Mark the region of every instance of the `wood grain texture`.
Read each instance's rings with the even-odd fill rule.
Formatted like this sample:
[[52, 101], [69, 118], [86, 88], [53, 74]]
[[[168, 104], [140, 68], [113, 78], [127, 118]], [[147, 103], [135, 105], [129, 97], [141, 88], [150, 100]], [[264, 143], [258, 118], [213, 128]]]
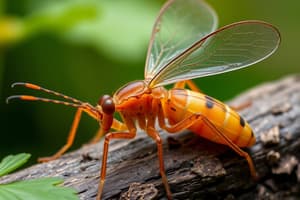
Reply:
[[[260, 180], [254, 182], [250, 176], [247, 162], [227, 147], [207, 141], [189, 132], [173, 135], [160, 131], [164, 141], [164, 156], [166, 171], [174, 199], [249, 199], [270, 197], [274, 199], [286, 197], [291, 198], [296, 198], [300, 196], [300, 166], [299, 162], [300, 158], [300, 75], [287, 77], [277, 81], [261, 85], [243, 93], [228, 104], [233, 105], [238, 105], [244, 102], [252, 101], [252, 105], [239, 112], [251, 125], [257, 137], [257, 142], [252, 148], [246, 149], [253, 158]], [[108, 168], [104, 190], [103, 199], [166, 199], [158, 168], [156, 145], [146, 134], [141, 131], [134, 140], [120, 140], [112, 141], [109, 149]], [[59, 159], [46, 163], [38, 164], [13, 174], [0, 178], [0, 184], [6, 183], [18, 180], [29, 179], [40, 177], [61, 177], [65, 180], [64, 185], [75, 188], [78, 192], [80, 199], [86, 200], [95, 199], [99, 178], [100, 161], [103, 140], [99, 144], [84, 146], [76, 151], [67, 154]]]

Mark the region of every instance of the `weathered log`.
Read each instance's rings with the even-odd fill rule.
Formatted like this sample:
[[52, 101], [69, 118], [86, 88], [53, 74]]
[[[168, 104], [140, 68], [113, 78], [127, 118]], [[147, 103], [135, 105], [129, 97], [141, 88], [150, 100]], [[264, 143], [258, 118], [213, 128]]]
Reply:
[[[260, 179], [256, 181], [252, 180], [247, 163], [244, 159], [225, 146], [213, 143], [199, 137], [189, 132], [173, 135], [168, 134], [161, 130], [161, 134], [164, 139], [164, 158], [167, 175], [174, 199], [243, 199], [266, 198], [276, 199], [286, 197], [300, 197], [300, 166], [299, 162], [300, 158], [300, 75], [288, 77], [278, 81], [261, 85], [242, 94], [229, 103], [234, 106], [250, 100], [253, 104], [240, 112], [253, 128], [257, 138], [257, 143], [251, 148], [247, 149], [254, 161]], [[111, 142], [108, 163], [107, 175], [102, 199], [165, 199], [165, 192], [160, 177], [155, 143], [145, 134], [140, 132], [134, 140], [117, 140]], [[75, 188], [80, 198], [85, 200], [94, 199], [97, 191], [102, 147], [102, 140], [99, 144], [84, 146], [78, 150], [64, 155], [59, 159], [46, 163], [38, 164], [0, 179], [0, 184], [23, 179], [30, 179], [40, 177], [61, 177], [65, 180], [64, 185]]]

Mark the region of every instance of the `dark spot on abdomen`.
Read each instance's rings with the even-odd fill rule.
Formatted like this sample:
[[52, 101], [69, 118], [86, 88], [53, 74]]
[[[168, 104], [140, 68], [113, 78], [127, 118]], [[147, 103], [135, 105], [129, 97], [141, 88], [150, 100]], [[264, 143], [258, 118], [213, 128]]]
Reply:
[[209, 96], [205, 96], [206, 102], [206, 104], [205, 104], [207, 108], [211, 109], [212, 107], [213, 109], [214, 104], [214, 100], [210, 97]]
[[245, 125], [245, 119], [244, 121], [243, 117], [240, 116], [240, 124], [243, 128]]

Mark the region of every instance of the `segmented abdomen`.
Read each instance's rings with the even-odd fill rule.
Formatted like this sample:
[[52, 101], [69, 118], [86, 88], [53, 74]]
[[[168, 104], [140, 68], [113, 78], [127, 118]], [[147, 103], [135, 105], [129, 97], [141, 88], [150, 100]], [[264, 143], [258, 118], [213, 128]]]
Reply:
[[[188, 90], [180, 89], [171, 89], [169, 93], [168, 99], [164, 103], [164, 111], [165, 115], [168, 119], [170, 124], [175, 124], [180, 121], [194, 113], [199, 113], [204, 116], [210, 121], [225, 135], [229, 138], [232, 142], [241, 147], [245, 147], [252, 146], [255, 142], [255, 137], [252, 130], [249, 125], [237, 112], [233, 111], [230, 107], [215, 99], [204, 94], [199, 93]], [[216, 134], [214, 130], [201, 120], [199, 120], [189, 128], [189, 129], [202, 137], [206, 138], [214, 142], [219, 143], [226, 144], [226, 142]]]

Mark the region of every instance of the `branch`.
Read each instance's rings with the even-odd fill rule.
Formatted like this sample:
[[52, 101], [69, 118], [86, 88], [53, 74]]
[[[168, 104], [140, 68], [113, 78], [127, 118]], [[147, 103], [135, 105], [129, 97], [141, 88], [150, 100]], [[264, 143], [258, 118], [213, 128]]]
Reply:
[[[247, 162], [227, 147], [207, 141], [189, 132], [173, 135], [160, 131], [164, 141], [164, 159], [168, 179], [174, 199], [222, 199], [226, 198], [247, 199], [270, 197], [298, 197], [300, 192], [300, 167], [299, 163], [300, 157], [300, 76], [291, 76], [278, 81], [262, 85], [248, 91], [231, 101], [231, 105], [237, 105], [243, 102], [252, 101], [252, 105], [240, 112], [251, 125], [257, 137], [257, 143], [251, 148], [247, 149], [254, 161], [260, 180], [255, 182], [251, 180]], [[142, 196], [146, 199], [165, 199], [165, 193], [159, 172], [156, 145], [146, 134], [140, 133], [135, 140], [117, 140], [111, 142], [108, 163], [107, 177], [104, 188], [103, 199], [137, 199]], [[0, 179], [0, 184], [6, 183], [22, 179], [30, 179], [40, 177], [61, 177], [65, 180], [64, 185], [76, 188], [81, 199], [87, 200], [95, 199], [99, 178], [100, 160], [103, 140], [100, 144], [85, 146], [78, 150], [67, 154], [56, 160], [47, 163], [37, 164], [21, 171], [4, 177]]]

